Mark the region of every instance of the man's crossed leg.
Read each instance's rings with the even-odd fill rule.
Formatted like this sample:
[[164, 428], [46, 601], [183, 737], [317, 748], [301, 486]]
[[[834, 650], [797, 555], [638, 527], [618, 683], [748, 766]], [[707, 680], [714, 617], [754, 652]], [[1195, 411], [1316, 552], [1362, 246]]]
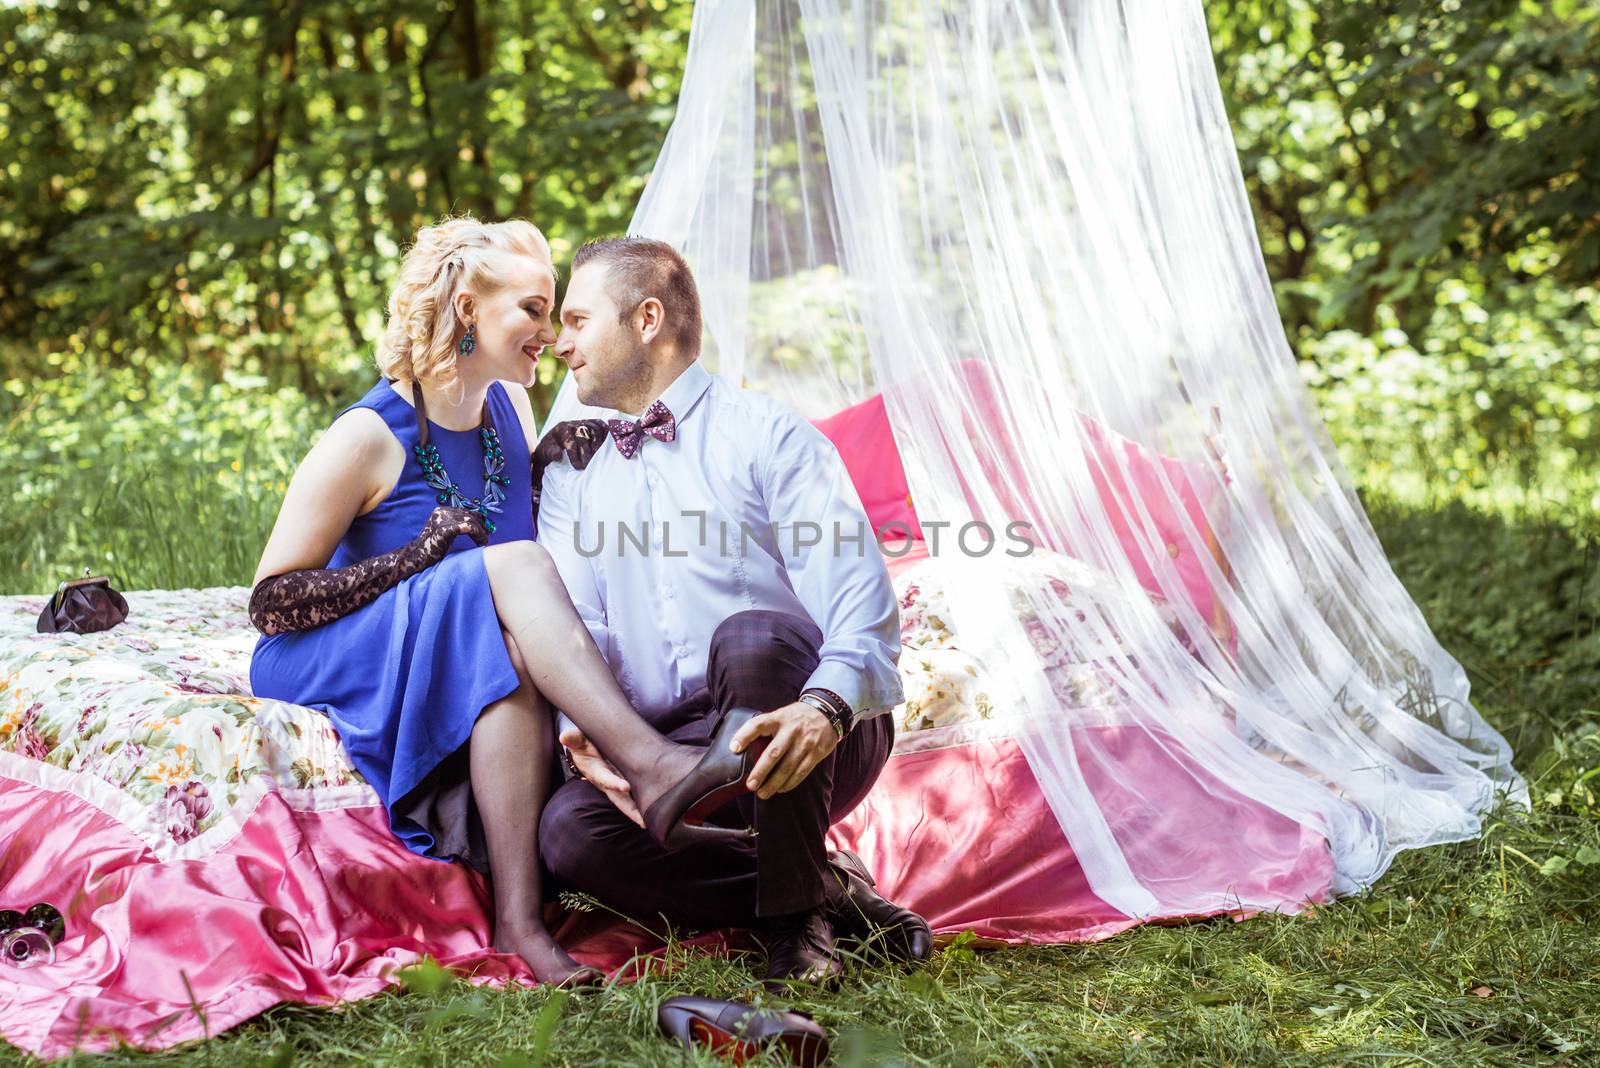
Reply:
[[[876, 897], [858, 869], [831, 863], [824, 844], [826, 829], [862, 801], [886, 762], [893, 740], [892, 717], [880, 714], [859, 723], [797, 786], [764, 800], [750, 793], [712, 815], [712, 823], [756, 827], [755, 839], [707, 843], [670, 851], [658, 844], [592, 784], [578, 778], [561, 785], [545, 807], [538, 840], [543, 861], [562, 884], [589, 894], [620, 912], [643, 919], [658, 915], [672, 923], [695, 929], [746, 927], [762, 930], [768, 938], [769, 978], [828, 977], [839, 970], [832, 948], [834, 926], [858, 926], [862, 915], [921, 928], [902, 933], [901, 943], [915, 946], [910, 955], [926, 956], [926, 923]], [[729, 617], [716, 629], [710, 644], [706, 686], [651, 722], [675, 742], [706, 745], [723, 711], [741, 706], [765, 712], [793, 703], [817, 665], [822, 634], [809, 619], [770, 610], [748, 610]]]

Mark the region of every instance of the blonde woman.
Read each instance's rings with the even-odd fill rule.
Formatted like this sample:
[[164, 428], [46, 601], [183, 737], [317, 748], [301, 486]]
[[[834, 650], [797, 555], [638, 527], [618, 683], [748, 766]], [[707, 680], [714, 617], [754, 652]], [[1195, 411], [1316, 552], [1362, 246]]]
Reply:
[[552, 705], [563, 709], [608, 756], [626, 782], [609, 783], [643, 809], [690, 771], [703, 751], [668, 742], [632, 709], [581, 621], [546, 551], [532, 540], [535, 488], [529, 446], [536, 425], [527, 396], [541, 351], [553, 343], [554, 270], [543, 234], [526, 220], [484, 223], [467, 216], [422, 229], [400, 267], [378, 360], [382, 377], [360, 401], [344, 410], [299, 464], [256, 573], [250, 617], [262, 634], [252, 658], [251, 679], [255, 694], [320, 709], [331, 718], [354, 764], [384, 801], [393, 831], [413, 852], [443, 860], [461, 860], [493, 876], [496, 950], [520, 955], [541, 981], [583, 983], [600, 977], [569, 957], [543, 926], [537, 830], [553, 773]]

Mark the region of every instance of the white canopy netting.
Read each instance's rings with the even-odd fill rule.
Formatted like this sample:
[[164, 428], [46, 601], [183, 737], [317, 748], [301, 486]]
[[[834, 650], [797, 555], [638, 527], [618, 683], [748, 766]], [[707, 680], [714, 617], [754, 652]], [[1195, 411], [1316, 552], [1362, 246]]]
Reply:
[[[1173, 799], [1200, 792], [1276, 811], [1327, 841], [1341, 893], [1378, 878], [1399, 850], [1470, 837], [1500, 798], [1525, 799], [1507, 744], [1468, 703], [1468, 683], [1392, 572], [1302, 383], [1275, 311], [1197, 0], [699, 0], [677, 117], [630, 229], [679, 247], [694, 266], [705, 306], [707, 364], [722, 375], [821, 418], [881, 391], [923, 532], [946, 525], [935, 559], [960, 633], [1000, 694], [995, 729], [1018, 740], [1095, 893], [1131, 917], [1179, 915], [1278, 903], [1242, 900], [1227, 879], [1197, 877], [1199, 851], [1225, 850], [1229, 826]], [[958, 551], [952, 533], [973, 522], [999, 533], [1025, 522], [1054, 581], [1019, 581], [1008, 553]], [[589, 416], [565, 382], [549, 420]], [[1131, 738], [1165, 754], [1159, 773], [1127, 757]]]

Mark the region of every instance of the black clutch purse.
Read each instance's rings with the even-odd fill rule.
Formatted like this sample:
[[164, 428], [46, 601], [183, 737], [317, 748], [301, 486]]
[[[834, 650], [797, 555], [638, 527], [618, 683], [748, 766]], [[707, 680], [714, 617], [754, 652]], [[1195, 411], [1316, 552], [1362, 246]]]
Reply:
[[124, 597], [112, 588], [107, 577], [90, 577], [86, 568], [84, 578], [63, 582], [41, 613], [36, 629], [40, 633], [87, 633], [107, 630], [126, 619], [128, 607]]

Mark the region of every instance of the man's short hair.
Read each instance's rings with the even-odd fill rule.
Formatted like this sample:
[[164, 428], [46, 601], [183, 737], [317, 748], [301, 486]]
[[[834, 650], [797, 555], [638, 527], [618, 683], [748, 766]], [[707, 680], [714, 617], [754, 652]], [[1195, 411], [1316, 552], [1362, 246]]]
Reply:
[[605, 290], [619, 306], [621, 319], [625, 322], [645, 299], [653, 297], [663, 305], [675, 345], [682, 354], [698, 355], [701, 343], [702, 317], [698, 291], [690, 269], [681, 255], [667, 243], [642, 237], [628, 236], [591, 241], [581, 247], [573, 259], [573, 272], [593, 261], [608, 267]]

